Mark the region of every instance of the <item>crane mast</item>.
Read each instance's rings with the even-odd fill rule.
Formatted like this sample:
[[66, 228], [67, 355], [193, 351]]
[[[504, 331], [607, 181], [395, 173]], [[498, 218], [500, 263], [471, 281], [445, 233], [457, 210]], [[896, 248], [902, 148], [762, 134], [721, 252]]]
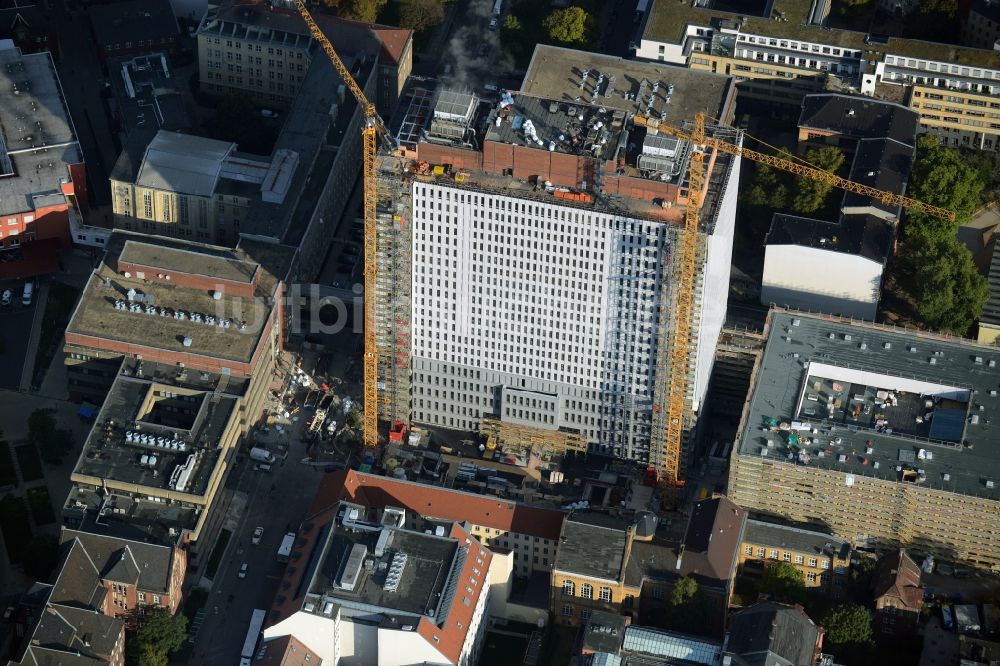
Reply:
[[363, 423], [363, 441], [366, 448], [376, 448], [378, 444], [378, 383], [375, 298], [377, 270], [376, 248], [377, 244], [376, 228], [377, 214], [377, 136], [388, 137], [388, 132], [373, 103], [369, 101], [325, 35], [311, 16], [302, 0], [295, 0], [295, 6], [306, 23], [313, 38], [320, 45], [361, 108], [365, 119], [365, 124], [362, 130], [363, 156], [364, 290]]

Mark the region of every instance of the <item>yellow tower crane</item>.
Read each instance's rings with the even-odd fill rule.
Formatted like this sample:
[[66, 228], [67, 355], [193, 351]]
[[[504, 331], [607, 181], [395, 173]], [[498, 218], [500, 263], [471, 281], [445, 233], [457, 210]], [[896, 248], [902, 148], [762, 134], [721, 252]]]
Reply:
[[690, 362], [690, 330], [696, 274], [699, 215], [702, 203], [704, 176], [704, 150], [709, 148], [762, 163], [848, 191], [868, 196], [886, 204], [895, 205], [952, 221], [956, 219], [953, 211], [846, 179], [813, 166], [760, 152], [705, 135], [705, 115], [697, 113], [691, 130], [685, 130], [639, 114], [633, 119], [636, 125], [646, 127], [651, 134], [662, 133], [691, 142], [693, 146], [689, 166], [688, 202], [685, 210], [684, 225], [680, 235], [677, 274], [676, 307], [671, 354], [672, 365], [667, 387], [664, 438], [662, 444], [659, 480], [664, 505], [671, 506], [676, 502], [676, 490], [684, 485], [680, 475], [680, 460], [683, 441], [687, 378]]
[[364, 281], [364, 344], [363, 377], [364, 410], [363, 417], [363, 441], [366, 448], [376, 448], [378, 443], [378, 386], [375, 300], [377, 267], [376, 263], [377, 137], [382, 136], [391, 142], [391, 138], [373, 103], [369, 101], [325, 35], [313, 19], [302, 0], [295, 0], [295, 6], [306, 23], [313, 38], [319, 43], [361, 108], [365, 119], [365, 125], [362, 131], [363, 151]]

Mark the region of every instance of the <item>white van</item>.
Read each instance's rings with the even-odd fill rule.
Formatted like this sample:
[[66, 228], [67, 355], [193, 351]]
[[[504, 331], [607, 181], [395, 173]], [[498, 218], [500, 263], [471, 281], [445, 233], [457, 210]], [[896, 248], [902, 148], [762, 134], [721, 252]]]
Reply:
[[32, 302], [33, 294], [33, 282], [29, 281], [24, 284], [22, 299], [22, 306], [30, 306]]

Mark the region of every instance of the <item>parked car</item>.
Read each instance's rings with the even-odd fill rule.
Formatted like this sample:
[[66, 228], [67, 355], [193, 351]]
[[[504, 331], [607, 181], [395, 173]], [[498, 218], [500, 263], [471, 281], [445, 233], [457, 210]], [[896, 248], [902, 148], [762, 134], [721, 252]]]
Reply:
[[490, 30], [496, 30], [498, 29], [499, 25], [498, 19], [494, 17], [490, 20], [489, 27]]
[[0, 305], [6, 307], [12, 305], [12, 291], [9, 289], [5, 289], [0, 296]]
[[495, 93], [499, 91], [499, 86], [495, 83], [488, 83], [483, 86], [484, 90], [488, 92]]
[[262, 539], [263, 531], [263, 526], [259, 526], [254, 529], [251, 540], [253, 545], [258, 545]]
[[271, 465], [264, 463], [260, 463], [255, 466], [256, 471], [263, 472], [269, 472], [271, 469]]
[[22, 296], [22, 304], [26, 307], [31, 305], [33, 296], [33, 282], [27, 281], [24, 286]]
[[266, 108], [260, 110], [261, 117], [272, 119], [277, 119], [280, 115], [276, 112]]
[[241, 565], [238, 575], [238, 578], [245, 579], [247, 575], [248, 564], [246, 562]]

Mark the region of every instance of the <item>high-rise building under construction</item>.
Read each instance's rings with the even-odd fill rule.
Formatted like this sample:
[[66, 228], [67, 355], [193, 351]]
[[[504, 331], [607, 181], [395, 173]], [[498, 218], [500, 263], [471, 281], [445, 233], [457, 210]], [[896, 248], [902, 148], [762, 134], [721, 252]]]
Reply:
[[[597, 451], [656, 464], [670, 358], [678, 251], [675, 247], [688, 201], [688, 168], [691, 151], [702, 147], [633, 124], [636, 113], [678, 127], [702, 111], [711, 119], [709, 132], [737, 143], [742, 137], [734, 130], [721, 128], [732, 119], [735, 89], [731, 78], [540, 45], [518, 92], [504, 92], [489, 99], [455, 88], [415, 91], [396, 133], [404, 158], [383, 161], [380, 183], [378, 316], [380, 411], [382, 418], [462, 430], [510, 429], [539, 441], [571, 441]], [[740, 159], [710, 151], [706, 159], [688, 383], [689, 416], [697, 413], [706, 392], [715, 345], [724, 318], [730, 268]]]

